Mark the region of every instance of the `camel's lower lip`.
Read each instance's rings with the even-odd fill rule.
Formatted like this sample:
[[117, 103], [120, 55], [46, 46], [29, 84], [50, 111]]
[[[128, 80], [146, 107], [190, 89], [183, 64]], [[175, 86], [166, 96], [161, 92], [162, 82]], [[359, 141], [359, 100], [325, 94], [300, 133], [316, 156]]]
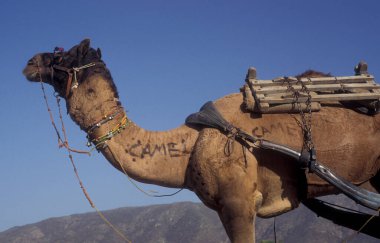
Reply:
[[32, 71], [30, 67], [26, 67], [23, 71], [24, 76], [30, 81], [38, 81], [36, 80], [38, 72], [34, 70], [33, 69]]

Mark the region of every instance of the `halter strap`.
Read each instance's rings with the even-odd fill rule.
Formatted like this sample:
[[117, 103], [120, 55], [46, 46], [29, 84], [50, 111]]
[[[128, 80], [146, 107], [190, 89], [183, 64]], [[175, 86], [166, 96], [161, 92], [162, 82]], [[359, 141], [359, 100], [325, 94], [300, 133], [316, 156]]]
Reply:
[[62, 66], [57, 65], [53, 65], [52, 68], [52, 77], [53, 75], [53, 71], [54, 69], [65, 72], [68, 74], [68, 78], [66, 88], [65, 96], [67, 99], [70, 94], [71, 90], [72, 90], [78, 87], [79, 84], [77, 78], [77, 73], [83, 69], [84, 69], [95, 66], [96, 65], [101, 65], [99, 64], [105, 65], [101, 62], [91, 62], [93, 63], [86, 64], [82, 66], [78, 67], [67, 68]]

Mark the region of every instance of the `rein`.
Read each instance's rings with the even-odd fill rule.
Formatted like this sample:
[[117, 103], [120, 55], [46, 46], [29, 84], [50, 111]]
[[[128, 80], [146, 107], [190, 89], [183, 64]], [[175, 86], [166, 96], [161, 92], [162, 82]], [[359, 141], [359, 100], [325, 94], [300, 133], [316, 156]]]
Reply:
[[[111, 149], [107, 145], [107, 141], [125, 129], [130, 123], [123, 109], [121, 107], [119, 110], [103, 117], [99, 121], [92, 125], [87, 130], [87, 140], [88, 138], [87, 146], [91, 146], [92, 143], [97, 150], [101, 148], [108, 148], [114, 158], [119, 164], [123, 172], [131, 183], [140, 191], [146, 195], [152, 197], [165, 197], [172, 196], [183, 190], [183, 188], [171, 194], [155, 195], [150, 193], [157, 193], [153, 191], [147, 192], [138, 186], [129, 176], [124, 168]], [[63, 121], [60, 103], [60, 99], [58, 94], [55, 94], [56, 99], [59, 111], [59, 115], [61, 122], [62, 132], [64, 136], [63, 140], [54, 121], [52, 112], [50, 108], [43, 83], [43, 79], [41, 73], [41, 67], [37, 61], [37, 68], [44, 99], [50, 118], [53, 127], [58, 138], [59, 148], [65, 147], [67, 151], [72, 166], [76, 177], [84, 195], [92, 208], [94, 208], [97, 213], [104, 222], [117, 234], [126, 242], [131, 243], [131, 241], [124, 235], [122, 231], [114, 226], [96, 206], [93, 202], [84, 186], [77, 169], [71, 152], [91, 155], [90, 151], [83, 151], [70, 148], [67, 137]], [[51, 77], [52, 82], [54, 82], [54, 70], [62, 71], [68, 74], [68, 78], [66, 88], [65, 97], [68, 98], [73, 89], [75, 89], [79, 86], [77, 74], [81, 70], [98, 65], [106, 65], [101, 62], [93, 62], [82, 66], [69, 68], [68, 68], [55, 64], [50, 67]], [[100, 128], [107, 123], [113, 120], [121, 114], [123, 115], [119, 123], [118, 123], [111, 129], [99, 136], [95, 136], [96, 130]]]
[[[86, 154], [90, 155], [90, 153], [86, 151], [82, 151], [73, 149], [69, 147], [69, 145], [63, 121], [62, 114], [60, 106], [60, 99], [58, 95], [55, 95], [59, 111], [59, 115], [61, 122], [62, 127], [62, 131], [64, 135], [64, 141], [60, 134], [54, 121], [53, 115], [48, 102], [40, 70], [40, 66], [37, 61], [37, 68], [44, 99], [51, 121], [57, 135], [58, 139], [59, 147], [65, 147], [68, 153], [69, 158], [74, 171], [76, 177], [84, 195], [89, 203], [91, 207], [95, 209], [99, 216], [114, 232], [122, 238], [125, 242], [132, 243], [123, 233], [122, 231], [114, 226], [95, 205], [89, 195], [80, 177], [73, 158], [71, 152]], [[73, 69], [74, 73], [78, 71]], [[76, 73], [75, 75], [75, 81], [76, 79]], [[70, 74], [69, 77], [70, 80]], [[71, 77], [72, 79], [72, 74]]]

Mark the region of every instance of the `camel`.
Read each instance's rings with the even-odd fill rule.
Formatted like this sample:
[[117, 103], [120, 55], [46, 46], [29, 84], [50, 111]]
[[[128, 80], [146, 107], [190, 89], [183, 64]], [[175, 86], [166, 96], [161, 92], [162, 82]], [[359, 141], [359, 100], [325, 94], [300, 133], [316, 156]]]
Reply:
[[[136, 181], [173, 188], [185, 188], [194, 192], [205, 205], [217, 212], [231, 242], [255, 242], [254, 223], [256, 216], [267, 218], [282, 214], [298, 207], [302, 200], [319, 196], [340, 193], [337, 189], [313, 174], [305, 173], [293, 159], [278, 153], [261, 149], [246, 151], [243, 146], [217, 129], [198, 126], [182, 125], [169, 131], [147, 131], [129, 120], [119, 100], [116, 86], [107, 67], [101, 58], [101, 50], [90, 47], [90, 40], [86, 39], [69, 50], [38, 54], [29, 60], [23, 72], [29, 81], [37, 82], [42, 81], [53, 86], [58, 95], [65, 99], [68, 113], [74, 122], [88, 134], [89, 139], [111, 164], [121, 172], [125, 172]], [[324, 105], [320, 111], [313, 114], [312, 124], [313, 138], [319, 161], [346, 180], [374, 192], [380, 192], [380, 146], [380, 115], [366, 116], [338, 104]], [[288, 114], [269, 114], [257, 115], [249, 113], [242, 108], [243, 94], [234, 92], [214, 101], [215, 106], [226, 120], [235, 126], [255, 136], [264, 138], [300, 151], [302, 147], [303, 136], [301, 130], [293, 116]], [[226, 144], [230, 145], [229, 153], [225, 152]]]

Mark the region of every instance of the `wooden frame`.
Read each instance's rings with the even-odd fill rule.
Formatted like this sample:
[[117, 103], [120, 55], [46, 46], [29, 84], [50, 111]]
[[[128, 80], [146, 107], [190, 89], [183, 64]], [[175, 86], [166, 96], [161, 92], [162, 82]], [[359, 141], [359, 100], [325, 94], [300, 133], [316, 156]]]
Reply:
[[[376, 84], [373, 76], [359, 70], [359, 74], [354, 76], [304, 78], [298, 79], [294, 77], [282, 77], [271, 80], [260, 80], [256, 79], [256, 69], [249, 68], [246, 80], [247, 85], [241, 90], [245, 91], [245, 100], [254, 99], [254, 111], [261, 113], [271, 113], [298, 112], [298, 108], [295, 107], [295, 101], [293, 97], [293, 91], [289, 91], [288, 85], [292, 85], [292, 90], [297, 91], [302, 91], [303, 85], [310, 93], [312, 111], [318, 111], [321, 107], [320, 103], [326, 102], [349, 101], [360, 101], [361, 105], [380, 100], [380, 86]], [[309, 98], [305, 93], [300, 92], [298, 100], [301, 104], [302, 109], [306, 109], [305, 101]], [[248, 87], [251, 93], [247, 97]]]

